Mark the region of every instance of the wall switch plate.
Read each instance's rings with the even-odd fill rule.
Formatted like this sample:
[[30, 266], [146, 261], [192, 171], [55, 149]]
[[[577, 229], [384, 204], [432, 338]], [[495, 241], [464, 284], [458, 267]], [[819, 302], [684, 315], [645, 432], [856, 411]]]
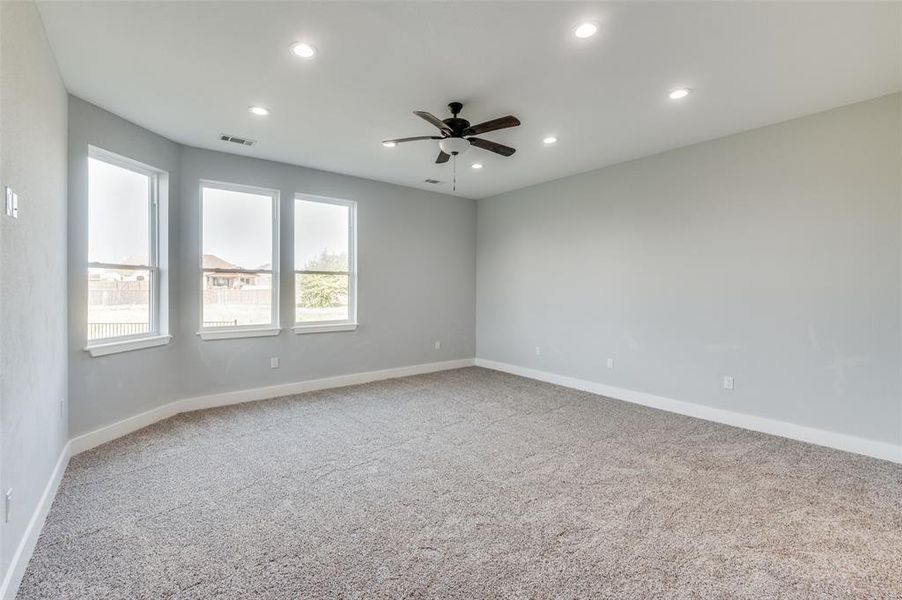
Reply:
[[731, 376], [724, 376], [723, 379], [723, 388], [727, 390], [733, 390], [734, 388], [734, 378]]
[[63, 416], [65, 411], [65, 398], [60, 398], [59, 403], [59, 410], [60, 416]]
[[6, 215], [14, 218], [18, 218], [18, 196], [9, 186], [5, 186], [5, 207]]
[[270, 360], [270, 365], [271, 369], [275, 369], [279, 368], [280, 364], [279, 359], [278, 357], [272, 357]]
[[536, 346], [535, 349], [535, 354], [537, 355], [541, 355], [541, 348], [538, 346]]
[[4, 522], [7, 523], [9, 522], [11, 514], [11, 506], [13, 490], [12, 487], [6, 491], [4, 498]]
[[614, 365], [614, 359], [612, 358], [608, 358], [606, 364], [607, 368], [609, 369], [613, 369]]
[[436, 340], [434, 343], [434, 349], [436, 350], [440, 350], [441, 348], [441, 342], [440, 340]]

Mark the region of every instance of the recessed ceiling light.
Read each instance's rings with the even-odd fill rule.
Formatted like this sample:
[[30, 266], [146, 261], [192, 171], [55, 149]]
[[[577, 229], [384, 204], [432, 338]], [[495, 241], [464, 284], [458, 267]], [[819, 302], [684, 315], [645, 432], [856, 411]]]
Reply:
[[253, 114], [257, 116], [266, 116], [270, 114], [270, 111], [266, 108], [262, 106], [252, 106], [247, 110]]
[[299, 57], [308, 59], [312, 58], [316, 55], [317, 51], [315, 47], [309, 44], [300, 42], [295, 42], [297, 43], [292, 44], [291, 49], [292, 53]]
[[583, 39], [591, 37], [597, 33], [598, 29], [597, 23], [591, 22], [585, 22], [580, 24], [574, 29], [573, 34], [578, 38]]
[[473, 163], [471, 166], [472, 169], [482, 169], [483, 167], [484, 166], [480, 163]]
[[684, 98], [691, 94], [691, 90], [688, 88], [679, 88], [674, 90], [669, 93], [669, 98], [675, 100]]
[[396, 146], [396, 142], [392, 141], [386, 141], [382, 142], [382, 145], [387, 148], [392, 148]]
[[558, 138], [554, 136], [549, 136], [545, 138], [544, 137], [543, 142], [544, 144], [548, 145], [556, 143], [558, 140]]

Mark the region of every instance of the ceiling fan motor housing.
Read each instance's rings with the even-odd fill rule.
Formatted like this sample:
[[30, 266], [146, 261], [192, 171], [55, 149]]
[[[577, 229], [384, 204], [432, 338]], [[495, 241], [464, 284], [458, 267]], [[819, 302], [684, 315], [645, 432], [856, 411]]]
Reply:
[[470, 147], [470, 142], [466, 139], [458, 137], [447, 137], [449, 138], [444, 138], [439, 141], [439, 145], [442, 151], [452, 156], [461, 154], [467, 151]]

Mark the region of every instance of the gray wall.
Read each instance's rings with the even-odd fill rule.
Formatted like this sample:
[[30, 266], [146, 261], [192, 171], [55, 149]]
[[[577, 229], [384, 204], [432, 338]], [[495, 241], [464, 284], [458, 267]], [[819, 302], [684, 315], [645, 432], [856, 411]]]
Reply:
[[[624, 388], [886, 442], [901, 443], [902, 406], [900, 294], [900, 201], [902, 186], [902, 95], [897, 94], [500, 195], [478, 202], [477, 356]], [[723, 375], [735, 376], [735, 391], [721, 388]], [[614, 358], [614, 370], [604, 368], [608, 357]]]
[[[70, 99], [70, 359], [71, 433], [75, 436], [179, 398], [293, 382], [322, 377], [475, 356], [475, 247], [476, 209], [474, 201], [300, 167], [176, 145], [78, 98]], [[87, 253], [87, 209], [86, 160], [88, 143], [170, 171], [171, 331], [175, 339], [168, 346], [94, 358], [84, 352], [86, 311], [85, 264]], [[281, 334], [277, 337], [203, 341], [198, 337], [200, 280], [199, 263], [198, 187], [200, 178], [280, 189], [281, 193]], [[299, 335], [292, 333], [293, 317], [293, 198], [295, 191], [354, 200], [358, 202], [358, 331]], [[280, 357], [280, 369], [270, 369], [270, 357]], [[434, 350], [434, 340], [441, 340], [441, 350]]]
[[0, 403], [0, 490], [14, 489], [10, 523], [0, 524], [0, 572], [4, 575], [68, 438], [65, 414], [59, 403], [66, 395], [67, 360], [66, 353], [66, 93], [44, 33], [42, 24], [33, 2], [0, 2], [0, 183], [13, 187], [20, 196], [20, 212], [17, 221], [0, 212]]
[[[475, 356], [475, 244], [476, 210], [475, 201], [299, 167], [191, 148], [182, 149], [181, 205], [182, 243], [180, 290], [181, 325], [178, 334], [185, 348], [182, 354], [182, 392], [188, 396], [249, 388], [342, 374]], [[281, 197], [281, 323], [284, 330], [278, 337], [235, 340], [201, 341], [196, 334], [199, 321], [200, 294], [198, 216], [200, 178], [280, 189]], [[293, 283], [293, 198], [296, 191], [357, 201], [358, 205], [358, 330], [351, 332], [297, 335], [290, 330], [294, 318]], [[280, 369], [270, 370], [269, 358], [279, 356]], [[434, 350], [434, 340], [441, 340], [441, 350]]]
[[[178, 190], [180, 146], [78, 98], [69, 96], [69, 361], [70, 430], [73, 437], [104, 424], [112, 423], [158, 406], [179, 397], [179, 358], [176, 354], [182, 340], [176, 339], [168, 346], [93, 358], [85, 351], [87, 331], [88, 183], [88, 146], [93, 145], [169, 172], [170, 214], [178, 214]], [[169, 239], [171, 256], [178, 256], [180, 223], [178, 218], [170, 218]], [[170, 329], [178, 323], [181, 311], [173, 309], [170, 313]], [[177, 306], [179, 296], [170, 285], [169, 306]], [[172, 260], [170, 266], [171, 276], [177, 276], [179, 261]]]

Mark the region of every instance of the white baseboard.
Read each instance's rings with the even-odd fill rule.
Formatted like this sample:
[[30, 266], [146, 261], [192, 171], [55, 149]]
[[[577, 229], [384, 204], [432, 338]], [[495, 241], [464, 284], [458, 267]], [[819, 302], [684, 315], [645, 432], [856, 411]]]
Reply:
[[55, 467], [48, 481], [13, 555], [8, 569], [0, 586], [0, 600], [10, 600], [14, 599], [31, 557], [64, 473], [70, 457], [70, 446], [68, 442], [61, 451]]
[[479, 358], [475, 358], [476, 366], [492, 369], [632, 403], [715, 422], [801, 441], [898, 463], [902, 463], [902, 446], [809, 427], [757, 416], [745, 414], [612, 386], [590, 381], [500, 362]]
[[73, 456], [85, 451], [123, 436], [175, 415], [179, 413], [179, 401], [174, 401], [161, 406], [86, 433], [70, 439], [71, 452]]
[[247, 402], [255, 401], [319, 390], [342, 387], [376, 381], [467, 367], [475, 365], [473, 358], [421, 364], [331, 377], [263, 387], [180, 399], [109, 425], [97, 429], [73, 438], [70, 442], [72, 455], [80, 453], [180, 413]]

